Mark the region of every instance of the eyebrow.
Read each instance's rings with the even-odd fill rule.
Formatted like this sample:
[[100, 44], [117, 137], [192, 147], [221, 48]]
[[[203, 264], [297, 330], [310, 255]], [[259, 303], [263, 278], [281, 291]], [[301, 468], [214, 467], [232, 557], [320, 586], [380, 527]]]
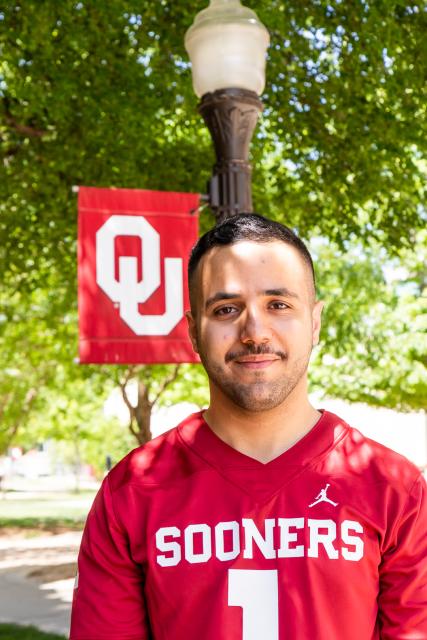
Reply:
[[269, 289], [265, 291], [264, 290], [264, 295], [269, 296], [274, 296], [291, 297], [299, 300], [301, 298], [300, 297], [297, 293], [292, 291], [285, 287], [274, 289]]
[[229, 293], [220, 291], [215, 294], [209, 298], [207, 300], [205, 304], [205, 309], [207, 309], [213, 304], [218, 301], [223, 300], [230, 300], [238, 298], [240, 294], [236, 293]]
[[[219, 301], [228, 300], [232, 300], [240, 297], [242, 294], [236, 293], [219, 291], [208, 299], [205, 304], [205, 309], [207, 309], [213, 304]], [[292, 291], [285, 287], [280, 288], [270, 289], [261, 292], [261, 295], [268, 296], [293, 297], [299, 301], [300, 297], [297, 293]]]

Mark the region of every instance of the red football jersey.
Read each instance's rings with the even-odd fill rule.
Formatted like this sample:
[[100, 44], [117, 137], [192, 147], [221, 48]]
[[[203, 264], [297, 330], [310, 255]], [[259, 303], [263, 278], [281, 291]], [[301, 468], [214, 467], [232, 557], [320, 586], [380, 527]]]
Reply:
[[401, 456], [368, 439], [329, 412], [324, 412], [315, 427], [290, 449], [266, 465], [232, 449], [212, 432], [200, 413], [191, 416], [176, 428], [131, 453], [108, 474], [89, 514], [80, 552], [72, 616], [71, 640], [321, 640], [426, 640], [427, 636], [427, 510], [425, 482], [417, 469]]

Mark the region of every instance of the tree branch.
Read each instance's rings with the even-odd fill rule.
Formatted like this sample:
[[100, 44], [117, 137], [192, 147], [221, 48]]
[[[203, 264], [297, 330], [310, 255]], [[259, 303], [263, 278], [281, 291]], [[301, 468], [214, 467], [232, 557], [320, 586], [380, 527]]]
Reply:
[[129, 377], [124, 383], [119, 382], [119, 384], [121, 391], [123, 400], [129, 411], [132, 420], [135, 414], [135, 408], [131, 403], [127, 394], [126, 386], [128, 381], [129, 381]]
[[126, 373], [124, 382], [122, 384], [119, 379], [119, 385], [124, 384], [125, 387], [134, 374], [135, 370], [135, 366], [134, 365], [130, 365], [127, 370]]
[[133, 424], [133, 420], [132, 418], [129, 422], [128, 427], [132, 435], [138, 440], [138, 431], [134, 428]]
[[173, 372], [169, 377], [165, 378], [158, 392], [153, 400], [150, 404], [153, 406], [156, 404], [160, 397], [167, 387], [175, 381], [178, 375], [180, 368], [180, 364], [177, 364], [175, 367]]
[[[128, 396], [127, 391], [127, 385], [132, 376], [134, 371], [134, 367], [130, 366], [126, 372], [124, 381], [121, 381], [119, 377], [117, 377], [117, 382], [120, 388], [121, 392], [122, 398], [125, 404], [129, 411], [130, 419], [130, 425], [135, 417], [135, 407], [131, 403]], [[130, 428], [132, 432], [132, 428], [130, 427]]]
[[6, 114], [5, 120], [8, 125], [20, 134], [22, 134], [31, 137], [36, 137], [40, 138], [47, 134], [48, 132], [44, 130], [39, 129], [17, 122], [15, 118]]

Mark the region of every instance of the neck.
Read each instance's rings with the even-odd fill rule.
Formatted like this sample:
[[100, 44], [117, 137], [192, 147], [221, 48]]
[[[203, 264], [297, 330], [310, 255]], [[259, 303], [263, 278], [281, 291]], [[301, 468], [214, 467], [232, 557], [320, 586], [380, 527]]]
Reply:
[[290, 448], [310, 431], [319, 419], [321, 414], [311, 405], [308, 399], [306, 383], [300, 388], [296, 387], [283, 403], [273, 409], [256, 412], [243, 409], [235, 404], [216, 387], [211, 384], [211, 403], [204, 415], [206, 422], [218, 437], [235, 449], [246, 455], [264, 463], [269, 462]]

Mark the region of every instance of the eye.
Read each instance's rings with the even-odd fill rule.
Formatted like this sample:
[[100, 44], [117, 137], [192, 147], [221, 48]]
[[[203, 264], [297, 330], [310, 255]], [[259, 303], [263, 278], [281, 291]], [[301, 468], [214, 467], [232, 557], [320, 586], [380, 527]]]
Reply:
[[272, 302], [271, 302], [269, 306], [274, 309], [279, 310], [284, 310], [290, 308], [288, 304], [282, 301], [277, 300]]
[[237, 311], [236, 307], [229, 305], [221, 307], [220, 307], [214, 310], [214, 315], [219, 316], [226, 316], [231, 314]]

